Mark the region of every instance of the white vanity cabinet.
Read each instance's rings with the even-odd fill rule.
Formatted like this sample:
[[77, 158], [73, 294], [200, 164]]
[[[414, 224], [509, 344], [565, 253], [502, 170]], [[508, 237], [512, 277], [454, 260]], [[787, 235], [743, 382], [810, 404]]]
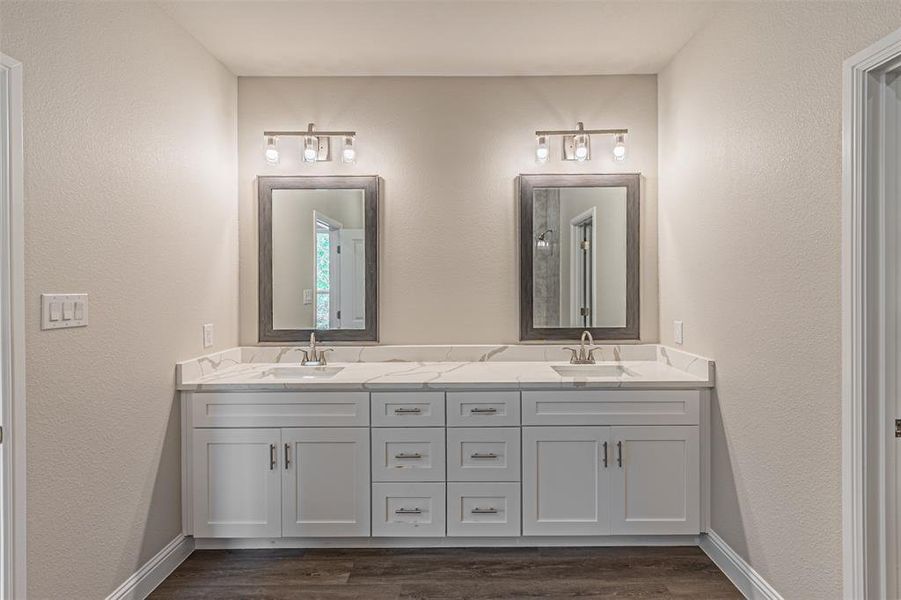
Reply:
[[391, 543], [387, 538], [409, 538], [400, 544], [466, 544], [466, 539], [531, 538], [532, 543], [603, 543], [606, 535], [641, 543], [642, 536], [672, 536], [677, 542], [706, 530], [709, 481], [708, 431], [709, 391], [687, 389], [570, 389], [341, 392], [285, 391], [183, 392], [183, 504], [185, 533], [200, 538], [298, 538], [297, 545], [329, 543], [329, 538], [378, 538], [346, 544]]

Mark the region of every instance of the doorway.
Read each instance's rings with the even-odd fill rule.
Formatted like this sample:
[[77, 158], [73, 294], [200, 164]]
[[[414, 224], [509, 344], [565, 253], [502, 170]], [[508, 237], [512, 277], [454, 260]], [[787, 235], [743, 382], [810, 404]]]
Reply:
[[4, 599], [24, 598], [26, 594], [25, 537], [25, 479], [24, 324], [23, 195], [23, 93], [22, 64], [0, 53], [0, 592]]
[[843, 378], [842, 397], [844, 598], [901, 598], [901, 417], [901, 165], [901, 29], [844, 62], [843, 148], [842, 335]]

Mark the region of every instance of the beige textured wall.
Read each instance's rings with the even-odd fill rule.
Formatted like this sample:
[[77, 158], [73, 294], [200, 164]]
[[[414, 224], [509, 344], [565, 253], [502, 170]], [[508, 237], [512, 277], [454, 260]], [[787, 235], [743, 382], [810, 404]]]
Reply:
[[[657, 103], [656, 76], [501, 78], [238, 78], [239, 189], [241, 232], [241, 343], [257, 343], [257, 233], [255, 179], [257, 175], [379, 174], [384, 180], [380, 234], [380, 335], [382, 343], [494, 343], [518, 341], [517, 202], [515, 180], [517, 174], [642, 172], [642, 336], [645, 341], [657, 340], [657, 241], [656, 220], [657, 170]], [[322, 129], [349, 128], [358, 132], [358, 163], [350, 166], [337, 162], [301, 165], [299, 145], [282, 139], [282, 161], [274, 167], [263, 161], [264, 129], [303, 129], [310, 120]], [[613, 164], [610, 139], [596, 138], [591, 161], [581, 164], [558, 161], [559, 147], [552, 148], [552, 160], [541, 166], [534, 161], [534, 131], [539, 128], [570, 128], [580, 119], [588, 127], [626, 127], [631, 129], [629, 155], [625, 162]]]
[[[161, 11], [148, 3], [3, 2], [0, 6], [0, 49], [24, 63], [25, 88], [26, 302], [29, 598], [38, 599], [103, 598], [180, 532], [180, 450], [174, 388], [174, 361], [202, 354], [201, 323], [215, 323], [218, 350], [237, 344], [236, 79]], [[87, 292], [90, 296], [90, 324], [88, 328], [40, 332], [40, 292]]]
[[841, 597], [840, 306], [841, 61], [901, 25], [901, 4], [823, 3], [736, 4], [721, 11], [677, 56], [659, 76], [660, 120], [660, 307], [662, 343], [672, 344], [672, 320], [685, 321], [685, 348], [717, 359], [717, 400], [714, 413], [712, 527], [786, 598], [824, 600]]

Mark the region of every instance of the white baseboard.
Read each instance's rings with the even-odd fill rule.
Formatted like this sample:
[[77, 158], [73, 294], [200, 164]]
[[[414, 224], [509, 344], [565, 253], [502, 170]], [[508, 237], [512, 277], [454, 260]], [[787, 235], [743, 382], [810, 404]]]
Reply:
[[168, 544], [109, 595], [106, 600], [143, 600], [185, 560], [194, 551], [194, 538], [179, 535]]
[[750, 564], [737, 553], [719, 536], [714, 531], [710, 531], [700, 536], [699, 544], [701, 548], [732, 582], [748, 600], [783, 600], [782, 596], [752, 568]]

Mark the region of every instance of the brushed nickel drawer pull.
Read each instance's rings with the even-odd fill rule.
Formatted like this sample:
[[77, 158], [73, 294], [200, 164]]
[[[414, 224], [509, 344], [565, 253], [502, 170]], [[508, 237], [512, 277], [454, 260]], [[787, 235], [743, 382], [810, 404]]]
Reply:
[[498, 457], [496, 453], [472, 453], [470, 458], [477, 459], [497, 459]]
[[276, 444], [270, 444], [270, 470], [275, 470], [277, 463], [277, 448]]
[[399, 453], [395, 455], [395, 459], [421, 459], [423, 454], [418, 453]]
[[494, 408], [477, 408], [471, 408], [471, 414], [496, 414], [498, 409]]
[[420, 407], [406, 408], [401, 407], [399, 408], [395, 408], [394, 411], [395, 414], [419, 414], [423, 411]]
[[291, 463], [290, 462], [290, 449], [291, 447], [289, 443], [285, 443], [285, 469], [289, 469]]
[[418, 515], [422, 514], [422, 510], [419, 508], [400, 508], [395, 510], [395, 514], [404, 515]]
[[471, 510], [471, 514], [497, 514], [498, 510], [494, 507], [486, 508], [482, 508], [476, 507]]

